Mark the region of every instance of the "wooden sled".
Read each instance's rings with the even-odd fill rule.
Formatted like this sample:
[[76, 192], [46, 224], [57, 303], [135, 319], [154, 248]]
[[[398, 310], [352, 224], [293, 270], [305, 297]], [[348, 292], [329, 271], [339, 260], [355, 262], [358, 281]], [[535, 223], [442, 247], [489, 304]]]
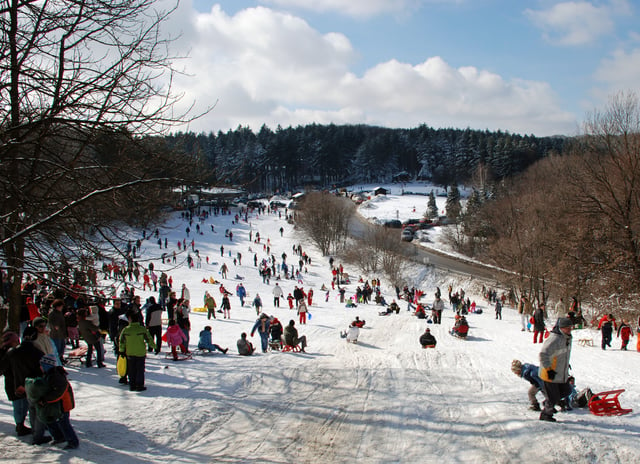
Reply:
[[281, 351], [283, 347], [281, 342], [277, 340], [270, 340], [268, 343], [268, 350], [271, 351]]
[[593, 395], [589, 401], [589, 409], [594, 415], [601, 416], [605, 416], [624, 415], [632, 412], [632, 409], [623, 409], [620, 404], [618, 397], [626, 389], [618, 389], [609, 391], [601, 392]]
[[68, 365], [82, 365], [86, 356], [88, 350], [87, 346], [79, 346], [79, 347], [71, 350], [67, 352], [67, 356], [64, 358]]

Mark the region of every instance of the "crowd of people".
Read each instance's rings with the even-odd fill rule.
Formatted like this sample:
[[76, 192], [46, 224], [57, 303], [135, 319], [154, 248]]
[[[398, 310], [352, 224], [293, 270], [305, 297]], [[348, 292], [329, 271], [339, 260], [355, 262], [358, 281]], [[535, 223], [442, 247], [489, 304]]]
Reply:
[[[105, 280], [115, 281], [108, 292], [96, 292], [97, 278], [76, 280], [68, 291], [28, 277], [24, 286], [24, 302], [19, 332], [3, 332], [0, 354], [0, 372], [5, 376], [5, 390], [13, 406], [17, 436], [31, 435], [34, 445], [65, 442], [69, 450], [80, 446], [68, 416], [74, 405], [74, 395], [64, 367], [69, 361], [67, 351], [80, 349], [80, 337], [86, 345], [82, 353], [82, 364], [88, 368], [105, 368], [104, 347], [110, 342], [115, 355], [126, 359], [126, 370], [118, 381], [134, 392], [146, 391], [145, 364], [148, 353], [161, 354], [163, 343], [169, 348], [169, 359], [178, 360], [190, 355], [191, 293], [185, 282], [176, 292], [171, 276], [164, 272], [157, 272], [151, 261], [143, 270], [136, 261], [146, 240], [154, 240], [162, 251], [162, 262], [176, 262], [177, 256], [185, 255], [189, 268], [198, 268], [202, 258], [195, 239], [204, 236], [206, 213], [185, 212], [182, 217], [187, 223], [185, 239], [177, 242], [177, 250], [169, 250], [167, 239], [161, 237], [159, 230], [128, 244], [125, 262], [106, 262], [102, 268]], [[523, 331], [533, 331], [533, 342], [542, 344], [539, 366], [513, 361], [511, 370], [531, 384], [528, 394], [532, 409], [540, 412], [540, 420], [554, 421], [555, 406], [563, 401], [570, 407], [576, 403], [577, 394], [568, 374], [572, 328], [585, 322], [576, 299], [550, 331], [545, 327], [548, 316], [544, 302], [535, 307], [524, 294], [516, 305]], [[273, 308], [280, 308], [281, 299], [287, 299], [288, 309], [295, 310], [299, 326], [307, 324], [314, 297], [313, 289], [303, 285], [312, 260], [300, 245], [293, 245], [291, 253], [299, 259], [291, 265], [285, 252], [276, 258], [270, 241], [251, 229], [249, 254], [253, 254], [253, 265], [265, 284], [272, 285]], [[329, 258], [331, 290], [323, 285], [322, 289], [328, 302], [330, 291], [334, 291], [340, 303], [352, 306], [374, 304], [384, 307], [380, 315], [400, 314], [399, 300], [407, 302], [407, 311], [435, 325], [441, 325], [445, 304], [438, 287], [430, 307], [421, 301], [425, 293], [414, 287], [396, 288], [396, 298], [388, 304], [382, 292], [380, 279], [360, 279], [352, 296], [346, 298], [349, 276], [342, 265]], [[290, 349], [306, 353], [307, 337], [299, 333], [293, 318], [285, 326], [274, 316], [266, 314], [264, 302], [257, 291], [250, 304], [255, 309], [257, 318], [252, 328], [242, 331], [235, 345], [239, 356], [251, 356], [257, 349], [248, 337], [260, 336], [260, 351]], [[449, 333], [465, 339], [469, 332], [468, 314], [475, 312], [476, 304], [467, 297], [463, 288], [456, 291], [448, 287], [449, 304], [455, 313], [455, 323]], [[208, 319], [231, 319], [231, 292], [220, 282], [213, 280], [219, 285], [220, 306], [211, 291], [205, 291], [202, 302]], [[624, 318], [618, 326], [614, 314], [607, 314], [597, 322], [602, 334], [602, 350], [610, 347], [615, 330], [622, 341], [621, 349], [626, 350], [632, 333], [629, 323]], [[213, 327], [208, 325], [199, 333], [197, 350], [227, 354], [229, 348], [223, 348], [213, 340]], [[220, 246], [220, 254], [223, 261], [219, 268], [222, 280], [228, 280], [232, 261], [235, 269], [242, 264], [242, 255]], [[341, 336], [351, 343], [357, 343], [365, 321], [356, 316]], [[487, 289], [485, 296], [495, 307], [496, 319], [501, 319], [506, 296], [498, 298], [496, 290]], [[419, 344], [424, 348], [436, 348], [437, 342], [428, 325], [419, 337]], [[234, 290], [241, 307], [245, 307], [248, 291], [240, 281]], [[143, 304], [136, 292], [142, 275], [142, 291], [157, 292], [157, 296], [149, 296]], [[249, 211], [243, 209], [235, 216], [234, 221], [248, 220]], [[541, 391], [545, 397], [542, 408], [536, 397]], [[227, 230], [224, 237], [233, 242], [233, 231]], [[212, 214], [231, 214], [229, 210], [222, 209]], [[116, 295], [116, 282], [123, 288]]]

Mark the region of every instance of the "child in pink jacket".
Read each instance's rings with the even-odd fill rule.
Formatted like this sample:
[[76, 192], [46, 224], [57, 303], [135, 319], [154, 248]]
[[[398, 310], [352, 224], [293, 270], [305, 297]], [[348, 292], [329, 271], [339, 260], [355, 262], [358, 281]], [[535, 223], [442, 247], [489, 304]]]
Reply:
[[174, 360], [178, 360], [177, 347], [179, 346], [181, 350], [181, 353], [186, 354], [189, 352], [184, 344], [187, 340], [187, 339], [184, 333], [176, 323], [174, 320], [170, 320], [168, 326], [167, 330], [163, 338], [166, 338], [167, 343], [171, 349], [171, 351]]

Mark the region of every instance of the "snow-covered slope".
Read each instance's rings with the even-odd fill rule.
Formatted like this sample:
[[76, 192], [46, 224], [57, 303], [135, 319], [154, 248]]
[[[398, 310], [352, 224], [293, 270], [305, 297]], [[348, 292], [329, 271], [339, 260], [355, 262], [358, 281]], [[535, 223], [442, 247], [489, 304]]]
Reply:
[[[437, 284], [445, 293], [448, 284], [464, 289], [485, 313], [469, 315], [470, 337], [463, 341], [448, 335], [455, 313], [447, 307], [442, 325], [430, 326], [439, 343], [435, 350], [423, 350], [417, 342], [427, 323], [412, 316], [402, 301], [400, 315], [378, 316], [381, 307], [371, 304], [348, 309], [338, 302], [338, 291], [321, 292], [322, 283], [329, 287], [331, 276], [327, 257], [323, 257], [278, 215], [251, 216], [247, 223], [232, 224], [233, 216], [213, 217], [205, 223], [195, 245], [203, 258], [203, 269], [186, 269], [184, 253], [179, 255], [177, 265], [161, 265], [156, 241], [144, 241], [143, 256], [172, 276], [174, 290], [186, 283], [192, 295], [192, 306], [201, 306], [206, 289], [220, 302], [219, 286], [202, 283], [203, 278], [221, 279], [219, 268], [224, 261], [230, 267], [229, 278], [222, 282], [233, 291], [241, 275], [250, 297], [261, 294], [267, 313], [278, 317], [285, 324], [296, 316], [293, 310], [273, 307], [272, 284], [263, 284], [253, 263], [254, 252], [260, 260], [267, 256], [264, 244], [269, 239], [271, 252], [279, 262], [284, 251], [290, 264], [298, 263], [291, 246], [298, 243], [313, 260], [304, 277], [304, 289], [315, 289], [310, 321], [297, 329], [309, 339], [308, 353], [260, 353], [250, 357], [239, 357], [234, 344], [242, 331], [249, 332], [257, 316], [253, 307], [239, 307], [239, 298], [232, 296], [232, 318], [208, 321], [205, 313], [192, 313], [191, 349], [195, 348], [198, 333], [206, 324], [212, 325], [214, 342], [231, 349], [227, 355], [219, 353], [177, 363], [153, 354], [147, 357], [146, 392], [134, 393], [119, 384], [110, 343], [106, 343], [108, 369], [70, 367], [68, 371], [76, 394], [76, 406], [71, 419], [81, 441], [80, 448], [71, 452], [47, 445], [35, 447], [15, 436], [10, 402], [0, 402], [0, 444], [3, 462], [137, 463], [146, 462], [201, 463], [205, 462], [308, 463], [351, 462], [367, 463], [392, 462], [418, 463], [428, 459], [460, 463], [562, 462], [617, 463], [640, 463], [640, 418], [636, 411], [623, 417], [597, 417], [582, 409], [556, 415], [558, 423], [539, 422], [537, 413], [528, 410], [527, 383], [509, 371], [512, 358], [537, 364], [540, 345], [532, 344], [532, 334], [521, 331], [514, 309], [505, 307], [502, 320], [495, 320], [492, 308], [478, 295], [481, 282], [414, 269], [411, 277], [426, 294], [425, 301], [430, 303]], [[578, 388], [589, 387], [594, 391], [627, 388], [621, 399], [624, 407], [639, 408], [640, 353], [619, 351], [619, 341], [614, 338], [614, 349], [601, 351], [598, 333], [586, 330], [575, 334], [571, 361]], [[159, 232], [168, 239], [170, 253], [185, 235], [186, 224], [176, 213]], [[356, 315], [366, 320], [357, 345], [348, 344], [338, 335]], [[355, 292], [358, 271], [346, 268], [352, 278], [348, 294]], [[286, 293], [292, 292], [297, 281], [278, 281]], [[383, 292], [389, 302], [396, 294], [383, 279]], [[577, 338], [593, 338], [596, 347], [579, 346]], [[228, 252], [242, 254], [242, 265], [234, 266]], [[261, 244], [249, 242], [249, 232], [261, 234]], [[401, 197], [405, 208], [411, 208], [416, 199]], [[233, 242], [224, 236], [224, 229], [233, 230]]]

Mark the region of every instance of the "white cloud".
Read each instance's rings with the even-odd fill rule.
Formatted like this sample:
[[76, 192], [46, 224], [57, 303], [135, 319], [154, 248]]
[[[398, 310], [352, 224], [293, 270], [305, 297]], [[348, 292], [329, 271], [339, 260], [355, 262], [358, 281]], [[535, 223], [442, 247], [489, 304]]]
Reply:
[[546, 10], [537, 10], [527, 9], [524, 13], [535, 25], [541, 29], [546, 40], [561, 45], [580, 45], [592, 43], [602, 36], [611, 33], [614, 28], [613, 16], [627, 14], [630, 10], [627, 0], [612, 0], [607, 4], [600, 6], [596, 6], [592, 3], [587, 1], [558, 3]]
[[275, 5], [280, 7], [305, 9], [324, 13], [329, 12], [334, 12], [348, 16], [361, 17], [368, 17], [388, 13], [401, 13], [418, 7], [429, 0], [321, 0], [261, 0], [262, 3]]
[[189, 129], [200, 131], [225, 131], [241, 125], [257, 130], [264, 124], [272, 127], [313, 123], [365, 123], [396, 127], [414, 127], [423, 123], [436, 127], [464, 127], [498, 129], [541, 135], [572, 132], [575, 125], [575, 117], [559, 108], [555, 95], [547, 83], [522, 80], [505, 80], [497, 74], [470, 66], [455, 68], [439, 57], [432, 57], [417, 65], [393, 60], [380, 63], [357, 76], [351, 69], [357, 54], [347, 37], [339, 33], [321, 34], [300, 18], [263, 7], [246, 9], [230, 17], [216, 5], [209, 13], [196, 15], [189, 34], [190, 43], [182, 46], [191, 49], [191, 59], [185, 64], [191, 77], [180, 78], [177, 83], [185, 93], [185, 102], [195, 101], [201, 107], [220, 101], [212, 112], [192, 125]]
[[611, 56], [602, 60], [598, 68], [594, 74], [595, 79], [603, 84], [604, 88], [594, 90], [593, 94], [603, 101], [604, 101], [611, 95], [620, 91], [634, 91], [640, 96], [640, 47], [627, 52], [621, 49], [614, 51]]

